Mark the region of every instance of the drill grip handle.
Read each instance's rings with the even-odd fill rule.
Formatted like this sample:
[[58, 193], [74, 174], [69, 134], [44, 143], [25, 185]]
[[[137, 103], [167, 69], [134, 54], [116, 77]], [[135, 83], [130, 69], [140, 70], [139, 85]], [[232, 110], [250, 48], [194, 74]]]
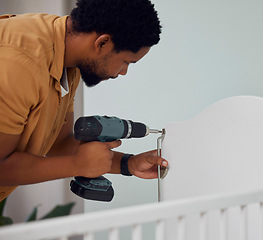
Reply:
[[[70, 186], [71, 191], [80, 197], [90, 200], [100, 201], [104, 201], [108, 202], [112, 200], [114, 195], [114, 190], [112, 184], [109, 180], [102, 176], [95, 178], [90, 178], [78, 176], [71, 181]], [[105, 142], [110, 139], [105, 139], [101, 138], [103, 130], [103, 126], [101, 123], [101, 116], [92, 116], [90, 117], [80, 117], [76, 122], [74, 126], [74, 134], [76, 139], [82, 141], [86, 142], [95, 141], [101, 141]], [[116, 140], [115, 138], [111, 140]]]

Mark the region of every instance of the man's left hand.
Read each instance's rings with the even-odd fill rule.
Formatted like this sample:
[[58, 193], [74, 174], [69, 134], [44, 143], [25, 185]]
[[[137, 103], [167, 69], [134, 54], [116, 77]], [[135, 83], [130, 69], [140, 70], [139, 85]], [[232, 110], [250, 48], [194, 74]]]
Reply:
[[153, 179], [158, 177], [158, 165], [166, 167], [168, 166], [168, 162], [164, 159], [157, 155], [157, 150], [153, 150], [153, 151], [146, 152], [141, 154], [135, 155], [130, 158], [128, 162], [128, 167], [131, 174], [138, 177], [145, 179]]

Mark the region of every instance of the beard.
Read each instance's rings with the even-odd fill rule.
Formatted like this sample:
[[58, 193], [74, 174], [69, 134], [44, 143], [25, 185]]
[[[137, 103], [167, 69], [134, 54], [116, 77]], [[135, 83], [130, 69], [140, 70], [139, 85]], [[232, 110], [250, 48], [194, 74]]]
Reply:
[[81, 70], [80, 71], [82, 79], [87, 87], [91, 87], [95, 86], [100, 83], [103, 79], [97, 75], [97, 74], [93, 72], [91, 68], [89, 66], [85, 65], [86, 66], [81, 66], [77, 67]]
[[108, 74], [107, 74], [105, 70], [106, 68], [105, 61], [107, 60], [107, 56], [105, 56], [105, 57], [102, 61], [87, 59], [79, 63], [77, 67], [80, 69], [81, 76], [86, 86], [91, 87], [93, 87], [100, 83], [102, 81], [110, 78]]

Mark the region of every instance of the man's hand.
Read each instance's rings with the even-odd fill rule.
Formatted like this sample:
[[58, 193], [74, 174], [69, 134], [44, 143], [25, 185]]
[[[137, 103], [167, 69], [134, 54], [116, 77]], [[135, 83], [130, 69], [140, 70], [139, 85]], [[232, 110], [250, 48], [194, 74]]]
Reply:
[[75, 166], [77, 171], [77, 175], [75, 176], [83, 176], [91, 178], [97, 177], [109, 172], [110, 172], [112, 165], [112, 161], [114, 154], [112, 150], [111, 149], [119, 147], [121, 145], [121, 141], [119, 140], [115, 140], [117, 141], [109, 142], [96, 142], [98, 141], [86, 143], [82, 142], [75, 157]]
[[157, 150], [153, 150], [148, 152], [133, 156], [129, 159], [128, 163], [128, 167], [131, 174], [144, 179], [150, 179], [157, 178], [158, 176], [158, 165], [166, 167], [168, 166], [168, 162], [164, 159], [158, 156], [157, 154]]

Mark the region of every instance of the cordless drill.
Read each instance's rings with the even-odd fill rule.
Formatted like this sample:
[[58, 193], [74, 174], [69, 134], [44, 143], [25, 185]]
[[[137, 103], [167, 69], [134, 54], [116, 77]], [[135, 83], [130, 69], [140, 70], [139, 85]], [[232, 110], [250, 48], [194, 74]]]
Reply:
[[[90, 116], [88, 117], [80, 117], [76, 122], [74, 126], [74, 134], [76, 139], [81, 141], [88, 142], [94, 141], [107, 142], [114, 141], [119, 139], [136, 138], [140, 138], [146, 136], [150, 133], [161, 133], [162, 131], [153, 129], [149, 129], [145, 124], [128, 120], [120, 119], [116, 117], [100, 116]], [[72, 192], [81, 197], [89, 200], [106, 201], [108, 202], [111, 201], [114, 195], [114, 191], [111, 182], [106, 178], [102, 176], [95, 178], [90, 178], [78, 176], [71, 181], [70, 186]]]

